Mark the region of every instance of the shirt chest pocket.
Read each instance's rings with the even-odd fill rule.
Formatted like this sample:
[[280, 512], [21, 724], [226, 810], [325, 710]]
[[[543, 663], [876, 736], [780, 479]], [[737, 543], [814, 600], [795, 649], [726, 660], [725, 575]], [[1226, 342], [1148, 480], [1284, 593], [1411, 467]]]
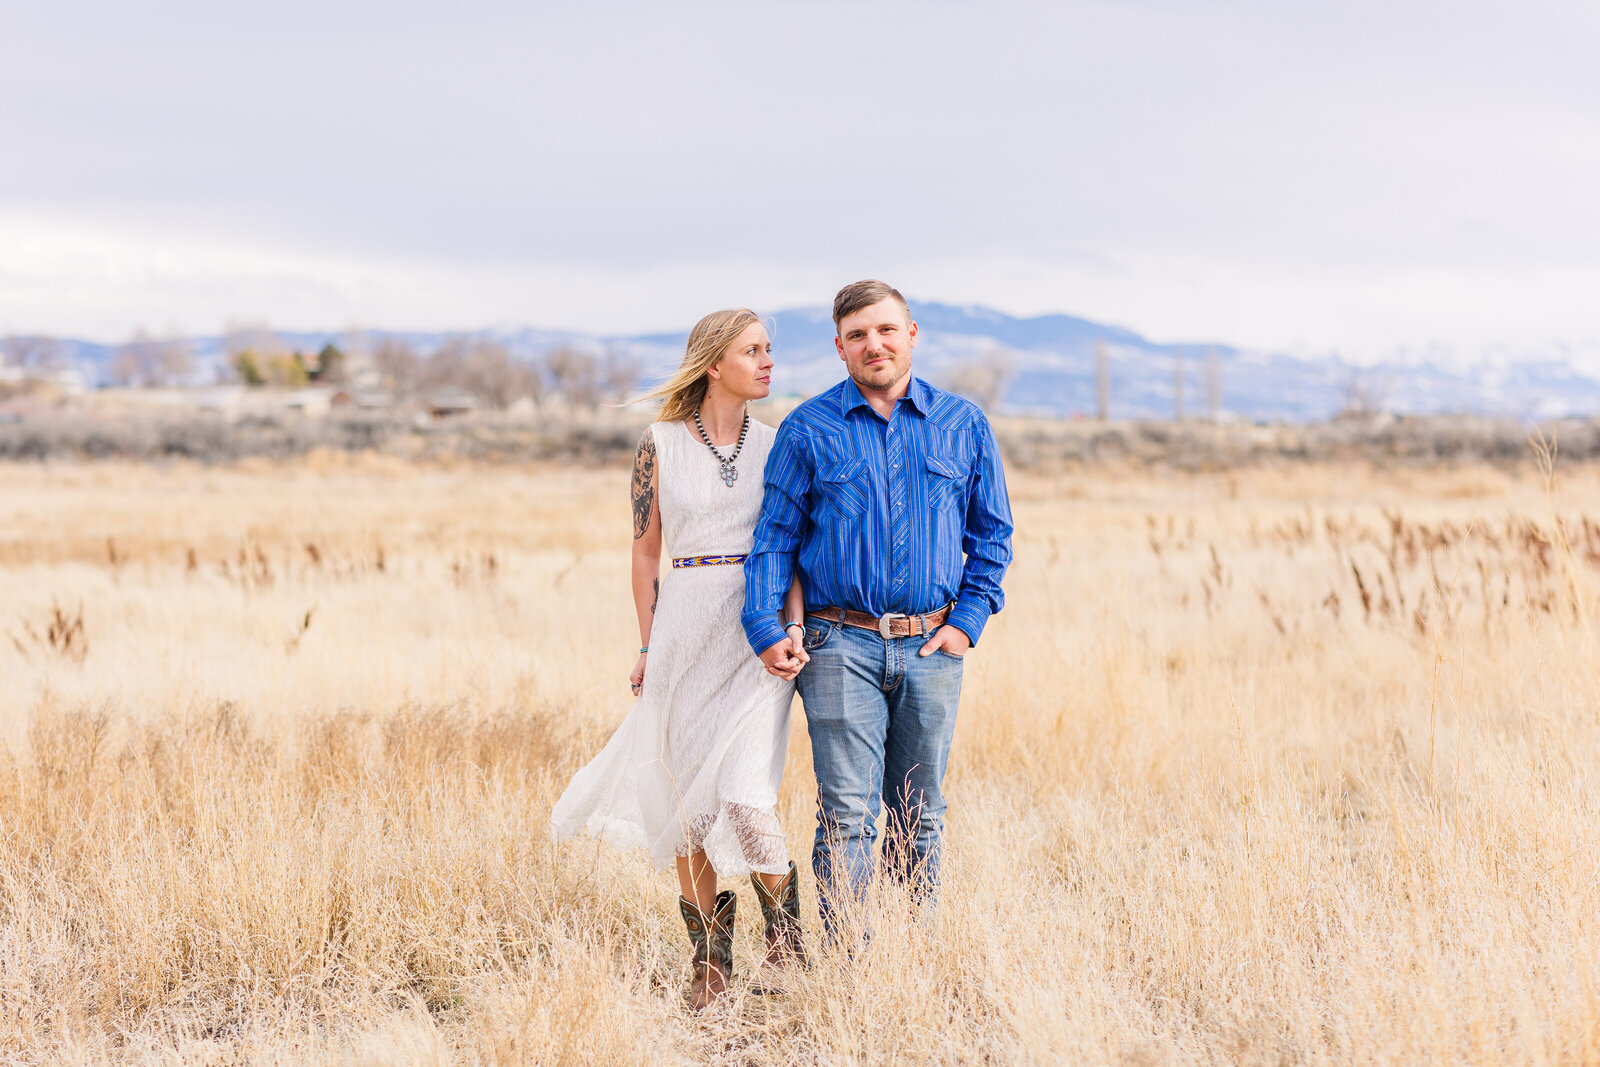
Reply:
[[847, 519], [859, 517], [866, 512], [868, 505], [867, 491], [862, 479], [864, 464], [859, 458], [828, 463], [819, 470], [818, 478], [822, 499], [843, 517]]
[[930, 453], [925, 457], [927, 499], [929, 508], [935, 511], [955, 510], [963, 504], [968, 471], [952, 457]]

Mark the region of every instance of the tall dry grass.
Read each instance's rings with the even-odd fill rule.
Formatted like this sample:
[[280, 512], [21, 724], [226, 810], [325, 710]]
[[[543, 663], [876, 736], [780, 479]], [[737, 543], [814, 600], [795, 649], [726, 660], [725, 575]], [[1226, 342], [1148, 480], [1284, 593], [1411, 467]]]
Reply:
[[[1567, 471], [1550, 493], [1535, 471], [1376, 472], [1340, 466], [1181, 477], [1109, 473], [1012, 480], [1019, 530], [1008, 604], [970, 660], [949, 783], [945, 895], [931, 930], [910, 924], [892, 893], [877, 901], [872, 950], [854, 962], [825, 954], [789, 997], [738, 996], [704, 1019], [683, 1008], [685, 940], [668, 877], [594, 842], [552, 844], [545, 823], [554, 796], [625, 711], [633, 638], [627, 590], [625, 474], [322, 459], [289, 467], [0, 466], [0, 1058], [63, 1063], [1094, 1062], [1600, 1062], [1595, 756], [1600, 744], [1595, 636], [1600, 548], [1595, 469]], [[812, 781], [803, 718], [797, 716], [780, 810], [796, 857], [809, 853]], [[748, 975], [760, 943], [753, 897], [745, 886], [737, 957]]]

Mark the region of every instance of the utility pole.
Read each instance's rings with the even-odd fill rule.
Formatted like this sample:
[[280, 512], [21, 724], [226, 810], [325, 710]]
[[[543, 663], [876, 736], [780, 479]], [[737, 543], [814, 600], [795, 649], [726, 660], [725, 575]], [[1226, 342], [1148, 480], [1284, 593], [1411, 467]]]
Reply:
[[1109, 365], [1105, 342], [1099, 339], [1095, 346], [1097, 409], [1098, 418], [1103, 421], [1109, 420], [1110, 388], [1110, 378]]
[[1208, 396], [1208, 410], [1210, 422], [1219, 422], [1222, 402], [1222, 382], [1221, 369], [1215, 346], [1208, 345], [1206, 351], [1206, 373]]
[[1183, 350], [1179, 348], [1174, 350], [1174, 401], [1175, 421], [1180, 422], [1184, 420], [1184, 392], [1183, 369]]

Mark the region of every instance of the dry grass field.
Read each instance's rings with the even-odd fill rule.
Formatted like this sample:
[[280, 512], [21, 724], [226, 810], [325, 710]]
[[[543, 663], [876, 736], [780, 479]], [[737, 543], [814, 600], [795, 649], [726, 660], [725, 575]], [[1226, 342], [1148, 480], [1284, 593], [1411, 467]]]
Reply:
[[[670, 878], [592, 841], [554, 845], [545, 826], [554, 795], [626, 711], [635, 636], [628, 597], [626, 472], [400, 463], [317, 454], [289, 465], [0, 465], [0, 1060], [42, 1063], [1138, 1063], [1600, 1062], [1600, 649], [1600, 470], [1560, 468], [1552, 491], [1534, 468], [1397, 471], [1309, 466], [1191, 475], [1107, 471], [1012, 477], [1019, 530], [1006, 607], [972, 655], [950, 774], [945, 896], [931, 929], [907, 923], [891, 893], [878, 901], [872, 950], [854, 962], [826, 955], [787, 997], [734, 996], [708, 1017], [692, 1017], [680, 999], [687, 947]], [[797, 714], [781, 808], [794, 855], [809, 856], [813, 782], [803, 718]], [[737, 953], [746, 975], [758, 952], [757, 908], [746, 883]]]

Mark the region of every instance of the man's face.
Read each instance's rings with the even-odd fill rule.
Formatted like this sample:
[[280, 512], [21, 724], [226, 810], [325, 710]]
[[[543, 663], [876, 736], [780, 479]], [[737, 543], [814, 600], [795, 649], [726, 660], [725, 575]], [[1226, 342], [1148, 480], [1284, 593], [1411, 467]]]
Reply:
[[838, 323], [836, 347], [851, 377], [863, 391], [891, 392], [909, 377], [918, 328], [904, 307], [891, 296], [845, 317]]

